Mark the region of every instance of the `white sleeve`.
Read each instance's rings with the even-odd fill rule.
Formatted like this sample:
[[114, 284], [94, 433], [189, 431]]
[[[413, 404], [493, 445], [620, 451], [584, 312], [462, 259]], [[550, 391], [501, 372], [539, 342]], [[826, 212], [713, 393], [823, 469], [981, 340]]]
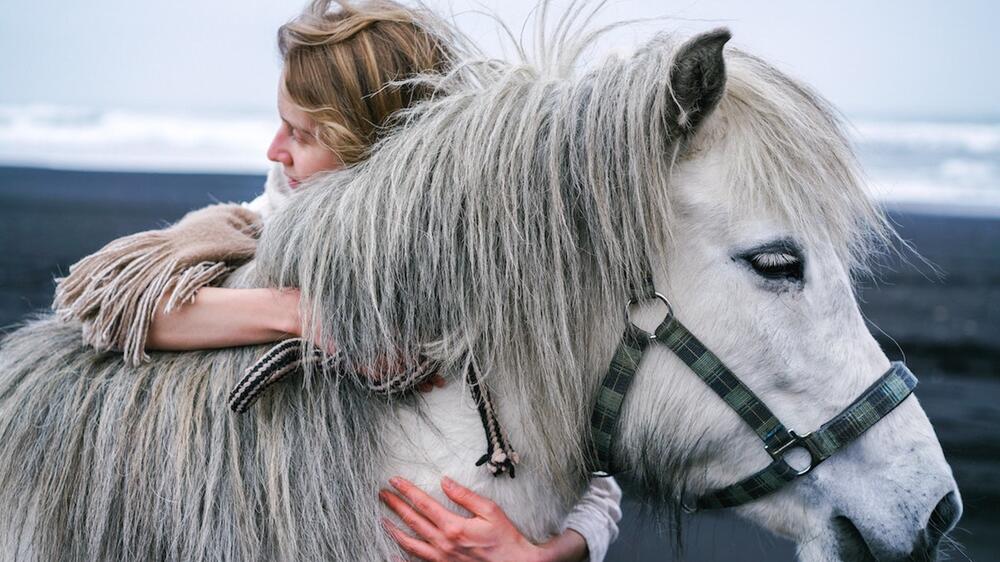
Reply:
[[247, 209], [261, 215], [268, 214], [271, 207], [269, 200], [268, 194], [265, 192], [259, 195], [251, 201], [242, 203], [242, 206]]
[[242, 206], [260, 215], [265, 222], [279, 209], [287, 203], [292, 193], [280, 164], [275, 163], [270, 167], [265, 186], [264, 192], [251, 201], [243, 203]]
[[595, 478], [591, 479], [588, 489], [567, 517], [563, 525], [563, 531], [571, 529], [581, 534], [587, 543], [590, 562], [602, 562], [611, 543], [618, 535], [618, 523], [622, 517], [621, 506], [622, 491], [613, 478]]

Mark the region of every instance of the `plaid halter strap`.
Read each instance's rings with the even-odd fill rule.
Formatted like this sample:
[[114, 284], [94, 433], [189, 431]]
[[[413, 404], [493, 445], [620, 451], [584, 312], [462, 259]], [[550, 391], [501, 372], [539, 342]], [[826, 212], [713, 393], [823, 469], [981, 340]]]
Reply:
[[[591, 419], [592, 439], [592, 462], [596, 476], [609, 476], [615, 471], [612, 454], [617, 422], [625, 396], [634, 377], [644, 350], [651, 345], [659, 343], [670, 349], [744, 420], [763, 442], [764, 448], [773, 460], [768, 466], [736, 483], [720, 489], [712, 490], [699, 497], [684, 497], [682, 507], [689, 512], [700, 510], [739, 506], [767, 495], [809, 472], [824, 460], [857, 438], [898, 406], [916, 387], [917, 379], [902, 362], [897, 362], [845, 409], [811, 433], [800, 435], [787, 428], [761, 400], [716, 356], [678, 321], [664, 296], [651, 290], [647, 292], [667, 305], [668, 314], [652, 334], [627, 321], [625, 331], [602, 383]], [[808, 454], [809, 464], [786, 460], [786, 455], [797, 448]]]

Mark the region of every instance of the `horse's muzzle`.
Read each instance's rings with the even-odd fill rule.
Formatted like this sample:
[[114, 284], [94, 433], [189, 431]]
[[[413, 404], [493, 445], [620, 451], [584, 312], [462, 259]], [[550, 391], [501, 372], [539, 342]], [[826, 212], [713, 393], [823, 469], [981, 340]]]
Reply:
[[911, 551], [907, 552], [894, 551], [886, 548], [877, 540], [878, 529], [859, 529], [852, 520], [843, 516], [834, 517], [833, 523], [837, 536], [838, 554], [841, 560], [855, 562], [936, 562], [942, 550], [942, 543], [950, 531], [957, 525], [963, 510], [961, 501], [956, 491], [950, 491], [937, 504], [929, 516], [926, 525], [916, 533]]

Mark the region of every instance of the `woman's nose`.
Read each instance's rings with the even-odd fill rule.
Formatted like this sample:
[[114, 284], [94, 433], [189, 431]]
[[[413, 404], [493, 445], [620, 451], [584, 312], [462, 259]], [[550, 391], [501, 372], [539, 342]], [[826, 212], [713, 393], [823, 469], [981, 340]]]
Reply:
[[283, 164], [285, 166], [292, 166], [292, 161], [291, 156], [287, 148], [287, 136], [279, 129], [272, 141], [267, 151], [267, 158], [271, 161]]

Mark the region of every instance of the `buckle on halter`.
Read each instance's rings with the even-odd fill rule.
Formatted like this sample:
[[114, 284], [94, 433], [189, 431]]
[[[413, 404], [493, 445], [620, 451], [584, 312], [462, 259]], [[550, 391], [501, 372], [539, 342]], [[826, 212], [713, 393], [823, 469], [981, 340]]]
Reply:
[[[811, 437], [812, 431], [801, 436], [797, 434], [792, 430], [788, 430], [788, 434], [792, 438], [771, 451], [765, 444], [765, 449], [772, 458], [776, 461], [780, 460], [784, 462], [795, 471], [796, 476], [802, 476], [810, 472], [821, 460], [809, 446], [807, 440]], [[809, 461], [807, 466], [801, 466], [801, 463], [792, 464], [784, 458], [789, 451], [799, 449], [806, 451]]]

